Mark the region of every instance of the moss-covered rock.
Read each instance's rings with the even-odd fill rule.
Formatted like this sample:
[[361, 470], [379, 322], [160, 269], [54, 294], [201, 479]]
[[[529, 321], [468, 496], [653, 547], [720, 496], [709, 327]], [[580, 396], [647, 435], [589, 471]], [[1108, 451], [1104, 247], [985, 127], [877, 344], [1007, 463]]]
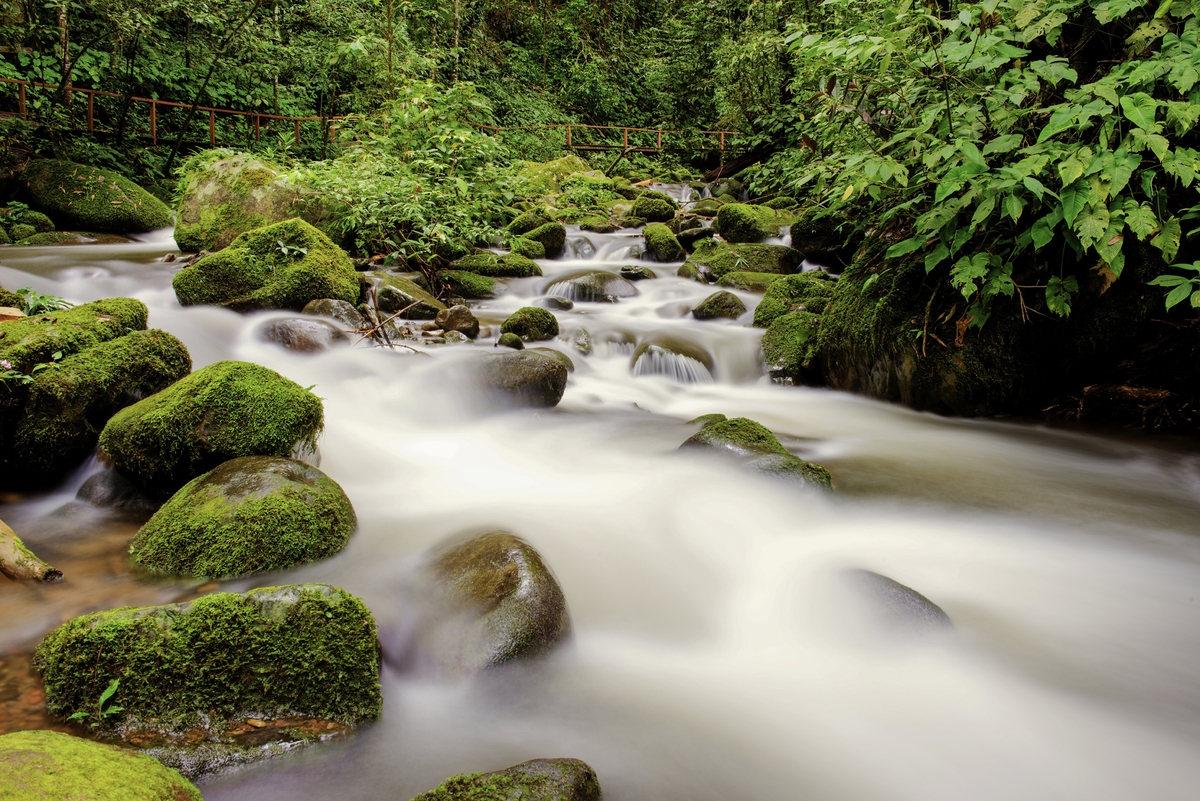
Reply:
[[647, 250], [659, 262], [674, 262], [683, 260], [686, 254], [682, 246], [666, 224], [659, 223], [652, 223], [645, 227], [643, 234]]
[[445, 270], [440, 273], [440, 277], [446, 282], [455, 296], [466, 299], [489, 299], [497, 297], [507, 289], [506, 285], [497, 279], [462, 270]]
[[573, 302], [600, 302], [613, 303], [624, 297], [631, 297], [639, 294], [638, 289], [627, 279], [619, 275], [603, 270], [588, 270], [558, 276], [549, 281], [543, 289], [547, 294], [567, 299]]
[[605, 234], [612, 233], [618, 230], [618, 227], [606, 218], [598, 217], [589, 217], [579, 221], [579, 227], [583, 231]]
[[144, 487], [161, 494], [172, 493], [188, 481], [230, 459], [248, 455], [287, 456], [298, 446], [313, 447], [323, 425], [323, 411], [320, 398], [268, 368], [246, 362], [224, 361], [202, 368], [162, 391], [120, 411], [111, 418], [100, 435], [99, 446], [116, 467]]
[[470, 673], [541, 655], [570, 635], [571, 625], [563, 591], [535, 549], [508, 531], [494, 531], [479, 534], [432, 556], [427, 577], [449, 613], [424, 622], [420, 648], [446, 672]]
[[654, 271], [647, 267], [634, 265], [626, 265], [621, 268], [619, 272], [620, 276], [629, 281], [635, 281], [656, 279], [658, 276]]
[[511, 333], [503, 333], [497, 340], [496, 346], [508, 348], [515, 350], [525, 350], [524, 343], [518, 335]]
[[711, 413], [695, 417], [686, 424], [691, 425], [698, 425], [703, 428], [724, 421], [728, 419], [726, 415], [719, 413]]
[[85, 244], [97, 241], [87, 234], [58, 232], [47, 232], [29, 235], [13, 243], [22, 246], [36, 246], [40, 247], [70, 244]]
[[566, 179], [577, 174], [594, 174], [589, 165], [578, 156], [571, 154], [552, 161], [540, 163], [528, 162], [518, 171], [517, 176], [522, 192], [532, 197], [539, 197], [558, 191]]
[[512, 237], [509, 243], [512, 252], [530, 259], [545, 258], [547, 254], [545, 246], [541, 242], [522, 236]]
[[166, 205], [137, 185], [114, 172], [65, 161], [39, 159], [29, 162], [19, 178], [32, 207], [48, 215], [60, 229], [70, 229], [121, 233], [157, 230], [172, 226], [172, 213]]
[[560, 361], [542, 354], [523, 349], [485, 354], [469, 363], [468, 382], [483, 392], [488, 400], [502, 406], [542, 408], [551, 408], [557, 405], [563, 396], [568, 379], [568, 370]]
[[[127, 607], [80, 616], [50, 632], [37, 648], [33, 664], [44, 676], [48, 710], [64, 717], [81, 711], [106, 732], [128, 736], [145, 730], [178, 734], [194, 726], [217, 738], [236, 720], [306, 716], [353, 725], [378, 718], [381, 708], [378, 647], [374, 619], [363, 601], [339, 588], [321, 584], [305, 584], [208, 595], [189, 603], [137, 608]], [[101, 715], [101, 695], [116, 680], [117, 690], [105, 703], [106, 709], [121, 708], [118, 714]]]
[[346, 545], [358, 522], [349, 500], [338, 484], [316, 468], [291, 458], [252, 456], [233, 459], [186, 484], [141, 528], [129, 547], [132, 560], [154, 573], [213, 579], [224, 579], [261, 572], [282, 570], [333, 556]]
[[840, 269], [849, 263], [855, 250], [861, 245], [864, 236], [856, 230], [855, 223], [842, 213], [813, 206], [802, 210], [797, 218], [790, 226], [791, 246], [812, 261]]
[[15, 426], [10, 455], [6, 462], [11, 468], [10, 480], [21, 486], [42, 486], [54, 483], [93, 452], [101, 431], [111, 416], [138, 399], [159, 391], [190, 373], [191, 360], [184, 344], [167, 332], [155, 331], [137, 331], [64, 358], [52, 367], [35, 373], [24, 408]]
[[411, 801], [505, 801], [518, 798], [522, 801], [600, 801], [601, 789], [594, 771], [585, 763], [577, 759], [560, 758], [532, 760], [497, 772], [465, 774], [451, 777], [436, 789], [416, 797]]
[[145, 330], [148, 314], [146, 306], [140, 301], [129, 298], [109, 298], [49, 313], [1, 323], [0, 328], [4, 335], [0, 340], [0, 357], [10, 362], [16, 370], [27, 374], [32, 373], [35, 364], [52, 362], [54, 353], [61, 352], [63, 358], [124, 335], [132, 330]]
[[652, 194], [643, 192], [633, 203], [630, 209], [629, 216], [643, 219], [649, 222], [665, 222], [674, 217], [677, 207], [670, 199], [658, 193]]
[[474, 273], [493, 278], [520, 278], [543, 275], [541, 268], [531, 259], [514, 252], [500, 255], [484, 250], [460, 260], [451, 265], [454, 269]]
[[711, 274], [706, 269], [703, 273], [697, 264], [689, 260], [680, 266], [676, 272], [676, 276], [701, 283], [709, 283], [708, 278]]
[[552, 221], [535, 212], [527, 211], [517, 216], [506, 228], [509, 233], [518, 236], [522, 236], [543, 226]]
[[736, 459], [743, 467], [791, 483], [795, 482], [829, 489], [831, 482], [830, 473], [823, 467], [803, 460], [787, 451], [773, 434], [761, 424], [746, 418], [732, 418], [706, 425], [681, 445], [680, 450], [704, 449]]
[[559, 334], [558, 322], [553, 313], [545, 309], [534, 307], [523, 307], [512, 314], [501, 324], [501, 333], [513, 333], [521, 337], [525, 341], [538, 341], [551, 339]]
[[525, 238], [539, 243], [543, 246], [546, 258], [556, 258], [562, 254], [565, 248], [566, 240], [566, 228], [559, 222], [550, 222], [535, 229], [525, 234]]
[[446, 308], [445, 304], [410, 280], [394, 274], [381, 272], [372, 272], [366, 274], [374, 285], [380, 311], [390, 315], [399, 312], [404, 319], [434, 319], [438, 313]]
[[64, 733], [51, 731], [21, 731], [0, 736], [0, 799], [36, 799], [43, 801], [202, 801], [201, 793], [175, 771], [160, 764], [151, 757], [113, 745], [98, 743]]
[[784, 274], [794, 274], [801, 264], [802, 256], [797, 251], [781, 245], [759, 244], [733, 244], [708, 239], [700, 241], [689, 259], [703, 273], [708, 273], [717, 278], [731, 272], [750, 272]]
[[13, 224], [10, 230], [12, 240], [14, 240], [19, 243], [32, 237], [38, 233], [34, 226], [24, 223]]
[[784, 279], [783, 275], [772, 273], [740, 272], [731, 272], [722, 276], [716, 281], [717, 285], [722, 287], [754, 292], [765, 292], [774, 282]]
[[777, 210], [791, 210], [796, 208], [798, 203], [795, 199], [787, 196], [776, 196], [760, 203], [758, 205]]
[[319, 195], [288, 180], [279, 166], [252, 155], [217, 149], [197, 153], [183, 164], [175, 239], [180, 249], [186, 252], [215, 251], [226, 247], [243, 233], [279, 222], [299, 217], [329, 235], [332, 231], [335, 207]]
[[785, 384], [820, 384], [817, 341], [820, 318], [815, 314], [805, 311], [794, 311], [775, 318], [763, 335], [762, 344], [763, 353], [768, 372], [774, 382]]
[[763, 328], [770, 326], [775, 320], [788, 313], [799, 311], [807, 311], [818, 315], [822, 313], [833, 296], [836, 285], [834, 278], [823, 271], [818, 270], [786, 276], [772, 283], [767, 289], [763, 299], [755, 309], [753, 326]]
[[314, 299], [331, 298], [353, 303], [358, 300], [359, 284], [357, 274], [348, 256], [326, 236], [307, 222], [297, 218], [253, 230], [241, 235], [223, 250], [204, 257], [175, 275], [172, 284], [179, 302], [184, 306], [202, 304], [221, 306], [242, 312], [261, 309], [290, 309], [298, 311]]
[[737, 203], [722, 205], [716, 216], [715, 224], [723, 238], [729, 243], [748, 243], [759, 242], [766, 238], [779, 236], [780, 229], [791, 222], [793, 217], [768, 207]]
[[692, 212], [700, 216], [710, 218], [715, 218], [724, 202], [719, 200], [714, 197], [709, 197], [696, 202], [691, 208]]
[[30, 210], [21, 215], [21, 222], [32, 226], [36, 233], [45, 233], [54, 231], [55, 227], [51, 219], [46, 215], [40, 212]]
[[730, 195], [735, 197], [741, 195], [745, 190], [745, 185], [742, 180], [735, 177], [727, 177], [714, 182], [710, 187], [710, 191], [713, 196]]
[[742, 316], [747, 310], [745, 304], [734, 294], [726, 290], [722, 290], [709, 296], [692, 310], [693, 317], [698, 320], [725, 319], [735, 320]]
[[4, 227], [0, 226], [0, 245], [8, 245], [13, 243], [8, 231]]

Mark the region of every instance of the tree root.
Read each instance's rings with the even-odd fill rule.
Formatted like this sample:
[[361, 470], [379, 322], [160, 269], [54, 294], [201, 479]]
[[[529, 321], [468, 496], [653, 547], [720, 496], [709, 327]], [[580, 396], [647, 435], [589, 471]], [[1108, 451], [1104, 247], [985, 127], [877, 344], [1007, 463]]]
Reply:
[[0, 521], [0, 573], [15, 581], [36, 581], [46, 583], [58, 582], [64, 578], [62, 572], [40, 560], [26, 548], [10, 527]]

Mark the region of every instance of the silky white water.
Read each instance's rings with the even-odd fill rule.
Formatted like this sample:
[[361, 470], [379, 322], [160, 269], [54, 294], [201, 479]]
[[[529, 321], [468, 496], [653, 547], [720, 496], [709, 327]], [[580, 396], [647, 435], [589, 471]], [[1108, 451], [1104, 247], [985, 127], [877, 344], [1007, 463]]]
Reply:
[[[475, 309], [494, 332], [474, 345], [418, 348], [432, 357], [363, 346], [301, 355], [258, 340], [263, 321], [295, 315], [178, 307], [169, 284], [177, 265], [157, 260], [174, 245], [161, 233], [135, 245], [0, 249], [0, 285], [57, 294], [77, 303], [118, 295], [140, 298], [150, 308], [150, 323], [183, 339], [197, 368], [222, 359], [244, 359], [271, 367], [325, 398], [321, 466], [352, 499], [361, 525], [345, 552], [330, 560], [285, 573], [222, 583], [221, 590], [316, 580], [340, 585], [367, 599], [386, 638], [395, 634], [414, 561], [448, 537], [475, 530], [510, 528], [537, 548], [564, 588], [574, 623], [574, 639], [548, 658], [471, 681], [383, 671], [384, 717], [348, 741], [323, 745], [202, 784], [205, 799], [407, 799], [458, 772], [498, 769], [535, 757], [580, 757], [595, 769], [609, 801], [772, 799], [997, 799], [1192, 799], [1200, 782], [1200, 461], [1195, 446], [1055, 431], [1026, 423], [945, 419], [832, 391], [771, 386], [762, 377], [757, 331], [741, 321], [694, 321], [689, 310], [715, 289], [674, 277], [675, 266], [637, 262], [641, 237], [571, 233], [573, 258], [541, 262], [546, 277], [510, 281], [510, 292]], [[542, 295], [554, 275], [633, 263], [649, 265], [661, 277], [637, 283], [638, 296], [556, 312], [563, 333], [553, 345], [571, 354], [577, 368], [556, 410], [490, 412], [448, 378], [452, 364], [492, 345], [499, 321]], [[50, 588], [0, 587], [0, 650], [27, 647], [64, 617], [90, 609], [171, 601], [196, 584], [138, 582], [121, 559], [108, 555], [100, 579], [72, 580], [72, 553], [88, 554], [94, 538], [118, 536], [86, 513], [62, 514], [92, 464], [52, 494], [13, 501], [0, 511], [36, 551], [63, 561], [68, 580]], [[799, 491], [677, 447], [697, 429], [685, 421], [712, 412], [751, 417], [773, 430], [794, 453], [832, 469], [836, 492]], [[912, 587], [943, 607], [956, 626], [948, 635], [905, 639], [878, 627], [844, 582], [845, 568], [868, 568]], [[689, 383], [662, 375], [634, 376], [633, 353], [645, 343], [680, 343], [708, 355], [711, 380]], [[592, 356], [581, 356], [568, 343], [582, 327], [595, 342]], [[737, 292], [751, 311], [758, 296]]]

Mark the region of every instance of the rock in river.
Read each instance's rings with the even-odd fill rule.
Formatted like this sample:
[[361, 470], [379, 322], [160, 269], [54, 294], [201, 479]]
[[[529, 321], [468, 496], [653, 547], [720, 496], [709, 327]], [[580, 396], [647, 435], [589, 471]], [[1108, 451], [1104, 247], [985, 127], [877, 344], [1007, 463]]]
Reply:
[[465, 774], [452, 777], [434, 790], [415, 797], [412, 801], [482, 801], [486, 799], [520, 799], [524, 801], [600, 801], [601, 789], [595, 773], [591, 767], [577, 759], [559, 758], [555, 759], [535, 759], [500, 771], [478, 774]]
[[702, 429], [682, 444], [680, 450], [705, 449], [734, 458], [743, 466], [765, 475], [791, 483], [798, 483], [827, 488], [831, 485], [830, 473], [824, 467], [805, 461], [787, 451], [771, 431], [755, 421], [744, 418], [734, 418], [713, 422], [707, 422]]
[[556, 406], [564, 393], [568, 377], [568, 370], [561, 361], [543, 354], [525, 350], [482, 354], [478, 359], [468, 362], [469, 381], [496, 401], [505, 405], [547, 408]]

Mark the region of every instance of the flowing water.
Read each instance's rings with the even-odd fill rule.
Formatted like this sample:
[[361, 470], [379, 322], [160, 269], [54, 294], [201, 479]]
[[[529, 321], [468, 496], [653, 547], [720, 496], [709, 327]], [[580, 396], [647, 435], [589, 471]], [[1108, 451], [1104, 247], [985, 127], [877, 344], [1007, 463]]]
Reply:
[[[637, 263], [641, 237], [571, 232], [569, 256], [542, 264], [546, 277], [510, 281], [510, 292], [475, 311], [493, 333], [472, 345], [422, 348], [434, 358], [362, 346], [314, 355], [293, 353], [258, 339], [262, 323], [289, 315], [178, 307], [170, 287], [169, 238], [162, 232], [136, 244], [0, 250], [0, 284], [62, 295], [76, 303], [123, 294], [148, 305], [151, 325], [181, 337], [198, 367], [232, 357], [270, 366], [325, 398], [321, 468], [343, 486], [359, 514], [360, 529], [340, 556], [290, 572], [220, 584], [228, 590], [305, 581], [336, 583], [367, 599], [387, 639], [401, 620], [415, 561], [451, 535], [500, 527], [516, 531], [539, 550], [564, 588], [574, 622], [575, 638], [547, 659], [472, 680], [384, 671], [385, 715], [355, 736], [212, 780], [201, 786], [208, 801], [408, 798], [458, 772], [497, 769], [536, 757], [576, 756], [595, 767], [609, 801], [753, 799], [998, 799], [1192, 799], [1200, 782], [1200, 459], [1194, 446], [1051, 430], [1019, 422], [950, 420], [827, 390], [773, 386], [762, 378], [757, 331], [738, 321], [695, 322], [688, 311], [713, 289], [674, 277], [675, 265], [648, 265], [660, 275], [617, 303], [582, 302], [557, 314], [563, 333], [553, 345], [571, 354], [577, 367], [556, 410], [489, 412], [447, 378], [446, 366], [492, 345], [500, 320], [543, 295], [556, 275]], [[191, 597], [218, 587], [138, 580], [122, 555], [136, 527], [70, 504], [91, 463], [50, 495], [9, 499], [0, 516], [68, 577], [61, 585], [33, 588], [0, 584], [0, 652], [26, 650], [52, 626], [83, 611]], [[831, 468], [836, 493], [785, 488], [716, 459], [675, 451], [696, 430], [685, 421], [712, 412], [751, 417], [770, 427], [793, 452]], [[845, 576], [852, 567], [873, 570], [919, 590], [950, 614], [953, 632], [911, 638], [880, 627]], [[569, 343], [582, 328], [591, 336], [592, 355], [582, 356]]]

